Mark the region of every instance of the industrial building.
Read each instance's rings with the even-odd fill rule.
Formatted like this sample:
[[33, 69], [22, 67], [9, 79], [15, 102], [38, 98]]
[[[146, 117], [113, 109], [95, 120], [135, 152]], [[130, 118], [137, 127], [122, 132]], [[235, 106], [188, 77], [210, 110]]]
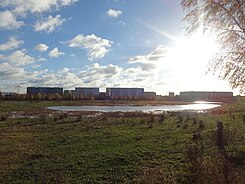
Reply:
[[84, 97], [95, 96], [99, 96], [99, 88], [90, 88], [80, 87], [76, 87], [75, 90], [75, 94], [76, 96], [80, 96], [83, 95]]
[[144, 92], [143, 97], [143, 99], [150, 100], [155, 100], [156, 98], [156, 92]]
[[56, 94], [62, 95], [62, 98], [66, 100], [69, 99], [77, 100], [88, 99], [101, 99], [99, 100], [108, 99], [123, 99], [128, 100], [133, 99], [137, 100], [140, 99], [155, 100], [156, 98], [156, 93], [154, 92], [144, 92], [144, 88], [106, 88], [106, 92], [100, 92], [98, 87], [75, 87], [75, 90], [64, 90], [63, 92], [63, 88], [53, 87], [27, 87], [27, 94], [31, 95], [35, 95], [39, 93], [47, 95]]
[[189, 91], [187, 92], [180, 92], [180, 96], [178, 97], [182, 100], [187, 101], [218, 101], [225, 102], [232, 101], [233, 99], [233, 92], [215, 92], [197, 91]]
[[169, 92], [169, 96], [168, 94], [169, 98], [174, 98], [175, 95], [174, 92]]
[[39, 94], [37, 93], [48, 95], [56, 94], [63, 95], [63, 88], [57, 87], [27, 87], [27, 94], [32, 95]]
[[122, 99], [127, 98], [142, 98], [144, 94], [144, 88], [106, 88], [106, 95], [109, 97]]

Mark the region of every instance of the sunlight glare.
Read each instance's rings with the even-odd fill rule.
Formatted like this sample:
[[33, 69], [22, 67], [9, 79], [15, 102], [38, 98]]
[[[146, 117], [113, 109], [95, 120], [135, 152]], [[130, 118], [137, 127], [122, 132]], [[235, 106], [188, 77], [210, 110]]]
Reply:
[[199, 32], [194, 35], [193, 36], [178, 40], [174, 49], [173, 47], [172, 59], [177, 65], [182, 66], [190, 66], [205, 67], [209, 62], [213, 55], [217, 52], [219, 47], [218, 46], [217, 41], [216, 43], [215, 38], [207, 35], [203, 35], [203, 34]]
[[203, 35], [202, 32], [197, 32], [196, 34], [190, 37], [187, 37], [177, 40], [174, 47], [172, 47], [168, 56], [169, 63], [171, 63], [171, 64], [174, 69], [175, 76], [174, 77], [179, 80], [186, 81], [196, 81], [196, 82], [201, 80], [201, 79], [205, 78], [206, 73], [208, 64], [216, 52], [218, 52], [219, 47], [213, 36]]
[[[178, 81], [178, 88], [181, 89], [194, 89], [198, 90], [205, 89], [210, 89], [214, 88], [218, 84], [212, 79], [216, 77], [212, 76], [212, 77], [206, 74], [208, 65], [211, 59], [214, 55], [219, 50], [219, 46], [215, 40], [215, 37], [210, 36], [205, 34], [204, 36], [202, 32], [198, 32], [192, 36], [176, 40], [173, 46], [168, 48], [168, 53], [166, 57], [162, 59], [159, 63], [160, 79], [167, 72], [169, 80], [171, 77], [171, 81]], [[170, 86], [173, 84], [169, 84]]]

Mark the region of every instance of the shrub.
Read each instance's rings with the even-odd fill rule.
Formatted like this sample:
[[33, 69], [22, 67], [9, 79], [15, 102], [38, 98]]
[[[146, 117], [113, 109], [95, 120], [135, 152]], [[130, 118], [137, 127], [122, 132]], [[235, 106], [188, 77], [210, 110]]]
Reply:
[[204, 129], [205, 126], [203, 120], [199, 120], [198, 125], [198, 126], [200, 130]]
[[2, 121], [6, 121], [7, 120], [7, 116], [3, 115], [4, 116], [1, 116], [0, 120]]

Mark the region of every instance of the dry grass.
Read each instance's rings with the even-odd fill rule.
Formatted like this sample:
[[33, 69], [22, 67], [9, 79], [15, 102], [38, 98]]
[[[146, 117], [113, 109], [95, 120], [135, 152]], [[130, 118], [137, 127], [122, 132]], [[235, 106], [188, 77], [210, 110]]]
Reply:
[[31, 127], [18, 125], [18, 123], [14, 125], [9, 125], [2, 128], [1, 127], [0, 135], [1, 143], [2, 143], [0, 151], [0, 165], [5, 168], [4, 169], [0, 169], [0, 176], [8, 175], [9, 174], [13, 171], [14, 171], [19, 167], [21, 167], [22, 161], [28, 158], [31, 154], [35, 153], [37, 148], [35, 144], [35, 133], [33, 132]]

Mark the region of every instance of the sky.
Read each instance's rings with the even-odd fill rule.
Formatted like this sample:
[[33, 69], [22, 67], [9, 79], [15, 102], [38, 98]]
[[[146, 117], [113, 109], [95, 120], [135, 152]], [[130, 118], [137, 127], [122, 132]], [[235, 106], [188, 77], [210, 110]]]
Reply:
[[182, 22], [185, 14], [180, 5], [180, 0], [41, 0], [0, 0], [0, 91], [25, 93], [28, 86], [39, 87], [45, 86], [50, 87], [62, 87], [66, 89], [73, 89], [77, 87], [99, 87], [102, 92], [107, 87], [143, 87], [147, 91], [155, 91], [159, 95], [166, 95], [170, 92], [191, 91], [232, 91], [227, 82], [218, 80], [216, 76], [210, 73], [206, 74], [209, 60], [218, 47], [214, 38], [210, 35], [204, 36], [199, 32], [191, 36], [185, 36], [184, 26], [188, 23]]

